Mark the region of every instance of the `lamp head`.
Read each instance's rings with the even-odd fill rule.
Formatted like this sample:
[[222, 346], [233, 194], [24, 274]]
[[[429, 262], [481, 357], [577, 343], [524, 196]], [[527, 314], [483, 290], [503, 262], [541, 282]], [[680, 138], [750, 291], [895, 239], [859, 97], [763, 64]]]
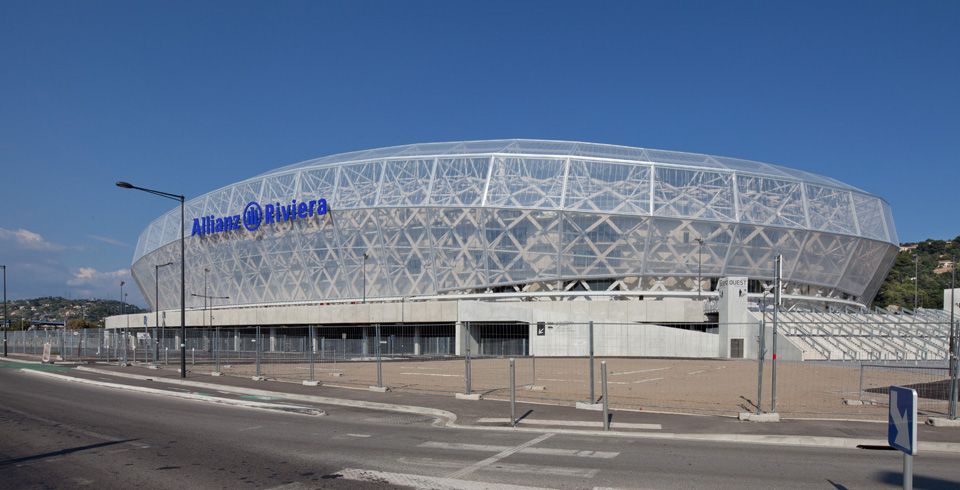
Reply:
[[127, 182], [123, 181], [118, 181], [114, 184], [118, 187], [127, 189], [131, 189], [135, 186]]

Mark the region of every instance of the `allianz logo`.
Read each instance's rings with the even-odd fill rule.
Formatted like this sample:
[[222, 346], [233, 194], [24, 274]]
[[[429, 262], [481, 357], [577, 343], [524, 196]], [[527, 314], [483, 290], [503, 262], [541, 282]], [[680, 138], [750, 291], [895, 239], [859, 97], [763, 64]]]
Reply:
[[216, 234], [236, 230], [256, 231], [262, 225], [269, 225], [277, 223], [304, 220], [325, 215], [328, 211], [327, 200], [321, 199], [297, 202], [296, 198], [292, 199], [289, 204], [271, 203], [262, 206], [257, 201], [252, 201], [247, 204], [241, 214], [224, 216], [219, 217], [211, 215], [193, 218], [193, 223], [191, 236]]

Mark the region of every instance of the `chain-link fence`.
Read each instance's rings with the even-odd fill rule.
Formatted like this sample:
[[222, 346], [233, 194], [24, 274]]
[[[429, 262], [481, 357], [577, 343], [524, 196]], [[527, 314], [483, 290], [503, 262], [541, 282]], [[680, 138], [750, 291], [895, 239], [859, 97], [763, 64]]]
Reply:
[[[609, 405], [615, 409], [713, 414], [775, 410], [785, 416], [884, 419], [887, 386], [900, 385], [917, 388], [921, 411], [930, 415], [947, 413], [950, 389], [947, 356], [949, 324], [924, 324], [921, 334], [891, 335], [891, 330], [847, 323], [841, 330], [810, 324], [780, 324], [776, 375], [771, 357], [772, 332], [768, 324], [764, 332], [765, 359], [757, 361], [759, 325], [677, 324], [465, 322], [461, 323], [384, 324], [299, 327], [190, 328], [186, 330], [186, 365], [191, 374], [215, 374], [294, 382], [312, 381], [331, 386], [386, 386], [392, 389], [442, 394], [469, 393], [496, 399], [510, 398], [510, 358], [515, 358], [516, 397], [522, 401], [565, 404], [600, 400], [600, 362], [607, 361]], [[180, 328], [138, 329], [127, 331], [95, 329], [74, 330], [52, 329], [8, 332], [8, 351], [14, 354], [41, 355], [47, 343], [55, 360], [147, 364], [174, 371], [180, 367]], [[849, 354], [846, 359], [822, 355], [816, 345], [832, 345]], [[776, 379], [776, 407], [772, 406], [774, 375]]]

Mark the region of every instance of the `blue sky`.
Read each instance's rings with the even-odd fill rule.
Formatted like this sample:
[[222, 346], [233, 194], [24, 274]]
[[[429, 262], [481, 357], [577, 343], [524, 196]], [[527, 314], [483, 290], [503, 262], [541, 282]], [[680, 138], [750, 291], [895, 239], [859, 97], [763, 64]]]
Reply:
[[[139, 2], [6, 0], [0, 4], [0, 154], [4, 204], [0, 222], [0, 263], [8, 264], [11, 298], [45, 295], [116, 297], [143, 226], [175, 203], [112, 186], [119, 179], [193, 196], [282, 165], [336, 152], [416, 142], [516, 137], [578, 140], [700, 152], [772, 162], [827, 175], [882, 196], [891, 203], [902, 241], [952, 237], [960, 233], [955, 214], [960, 118], [960, 2], [937, 1], [799, 2], [327, 2], [315, 1]], [[144, 304], [134, 287], [129, 299]]]

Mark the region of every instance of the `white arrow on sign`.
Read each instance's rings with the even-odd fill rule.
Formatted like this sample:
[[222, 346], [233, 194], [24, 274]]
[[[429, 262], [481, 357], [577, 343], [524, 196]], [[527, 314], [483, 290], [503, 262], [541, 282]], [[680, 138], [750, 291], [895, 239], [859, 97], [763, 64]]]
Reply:
[[899, 405], [898, 396], [898, 392], [894, 390], [890, 392], [891, 399], [890, 402], [890, 416], [894, 422], [896, 432], [895, 442], [902, 447], [910, 447], [909, 429], [908, 418], [905, 411], [901, 413], [898, 409]]

